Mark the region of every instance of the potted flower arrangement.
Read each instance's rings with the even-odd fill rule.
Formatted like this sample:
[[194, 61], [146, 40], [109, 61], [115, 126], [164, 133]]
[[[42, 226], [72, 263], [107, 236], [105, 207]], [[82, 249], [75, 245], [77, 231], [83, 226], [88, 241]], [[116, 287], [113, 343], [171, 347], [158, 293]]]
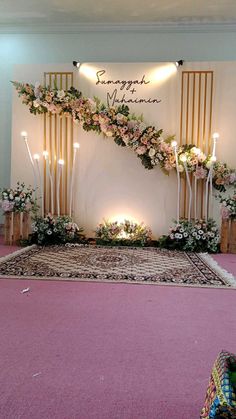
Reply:
[[5, 221], [4, 225], [5, 233], [5, 244], [10, 244], [18, 242], [21, 236], [25, 239], [28, 239], [30, 219], [29, 221], [29, 213], [37, 211], [37, 203], [34, 197], [35, 190], [30, 187], [26, 187], [24, 183], [17, 182], [16, 188], [5, 188], [0, 191], [0, 206], [5, 216]]
[[236, 191], [231, 195], [227, 196], [219, 195], [218, 197], [220, 201], [221, 205], [221, 215], [222, 219], [221, 230], [221, 252], [224, 253], [230, 252], [231, 253], [236, 253]]

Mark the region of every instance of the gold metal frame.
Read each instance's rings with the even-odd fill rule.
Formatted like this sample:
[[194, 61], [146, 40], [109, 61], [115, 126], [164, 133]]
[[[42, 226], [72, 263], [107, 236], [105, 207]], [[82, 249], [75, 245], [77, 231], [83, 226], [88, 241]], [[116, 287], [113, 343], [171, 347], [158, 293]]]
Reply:
[[[59, 117], [61, 116], [49, 113], [44, 115], [44, 150], [47, 150], [49, 154], [49, 162], [52, 175], [54, 182], [54, 190], [51, 192], [50, 182], [46, 175], [46, 162], [44, 162], [44, 211], [45, 213], [52, 212], [51, 203], [51, 193], [53, 193], [54, 207], [54, 213], [57, 214], [56, 199], [56, 187], [58, 176], [58, 160], [63, 159], [65, 163], [62, 172], [60, 186], [60, 214], [65, 215], [69, 213], [69, 182], [72, 169], [73, 157], [73, 123], [72, 119], [65, 116]], [[55, 86], [66, 91], [73, 85], [73, 72], [44, 72], [44, 85], [51, 88]]]
[[[187, 144], [193, 144], [200, 148], [204, 153], [209, 154], [211, 149], [212, 112], [213, 104], [213, 94], [214, 76], [213, 71], [182, 71], [181, 90], [181, 101], [180, 124], [180, 135], [179, 137], [180, 145]], [[182, 192], [181, 201], [181, 217], [187, 218], [188, 206], [188, 199], [189, 201], [186, 179], [185, 176], [182, 180], [181, 188]], [[199, 180], [198, 197], [198, 217], [203, 218], [204, 202], [204, 182]], [[193, 186], [193, 178], [191, 175], [191, 181]]]

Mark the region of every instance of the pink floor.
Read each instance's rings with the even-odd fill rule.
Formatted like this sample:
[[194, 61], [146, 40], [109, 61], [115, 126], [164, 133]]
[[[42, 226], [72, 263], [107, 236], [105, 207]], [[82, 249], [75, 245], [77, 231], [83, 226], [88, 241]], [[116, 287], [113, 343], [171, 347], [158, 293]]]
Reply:
[[[197, 419], [202, 405], [212, 364], [218, 352], [223, 348], [236, 353], [236, 290], [192, 288], [160, 286], [94, 283], [50, 282], [27, 280], [0, 280], [0, 418], [44, 419], [48, 418], [71, 419]], [[236, 274], [236, 255], [216, 255], [215, 259], [223, 266]], [[30, 287], [30, 292], [25, 294], [19, 292], [26, 287]], [[1, 255], [6, 250], [0, 245]]]

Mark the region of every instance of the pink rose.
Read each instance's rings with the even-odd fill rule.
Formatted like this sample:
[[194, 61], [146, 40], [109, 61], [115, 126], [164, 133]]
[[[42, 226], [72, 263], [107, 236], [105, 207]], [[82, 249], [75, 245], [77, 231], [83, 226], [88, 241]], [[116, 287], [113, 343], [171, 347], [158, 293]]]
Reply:
[[221, 209], [221, 215], [223, 219], [225, 219], [229, 218], [230, 214], [230, 213], [229, 209], [224, 206], [222, 206]]
[[147, 150], [148, 149], [144, 146], [139, 146], [136, 150], [136, 151], [138, 155], [142, 155], [145, 154], [145, 153]]

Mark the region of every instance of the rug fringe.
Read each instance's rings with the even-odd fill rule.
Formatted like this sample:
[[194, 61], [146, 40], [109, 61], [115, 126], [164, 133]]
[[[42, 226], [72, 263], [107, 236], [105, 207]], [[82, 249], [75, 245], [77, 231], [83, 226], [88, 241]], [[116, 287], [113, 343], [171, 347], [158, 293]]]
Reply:
[[9, 254], [2, 257], [0, 257], [0, 262], [4, 262], [11, 259], [12, 258], [16, 256], [26, 252], [31, 249], [35, 247], [38, 247], [34, 244], [29, 246], [28, 246], [13, 252]]
[[222, 278], [226, 281], [228, 285], [236, 287], [236, 277], [234, 277], [234, 275], [230, 273], [220, 266], [217, 261], [214, 260], [212, 256], [208, 253], [200, 253], [199, 255], [203, 261], [205, 261], [210, 267], [214, 269], [215, 272], [222, 276]]

